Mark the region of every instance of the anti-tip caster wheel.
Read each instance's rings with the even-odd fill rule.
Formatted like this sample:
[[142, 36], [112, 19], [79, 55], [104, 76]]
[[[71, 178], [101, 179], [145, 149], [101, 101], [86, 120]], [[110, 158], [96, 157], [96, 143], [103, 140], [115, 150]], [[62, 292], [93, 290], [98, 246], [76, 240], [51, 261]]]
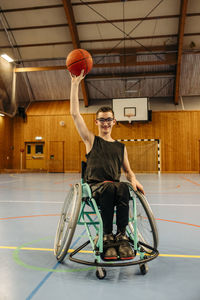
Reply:
[[98, 279], [104, 279], [106, 276], [106, 270], [103, 268], [98, 268], [96, 271], [96, 275]]
[[148, 274], [147, 273], [149, 269], [147, 264], [146, 263], [144, 264], [140, 264], [140, 270], [142, 275]]

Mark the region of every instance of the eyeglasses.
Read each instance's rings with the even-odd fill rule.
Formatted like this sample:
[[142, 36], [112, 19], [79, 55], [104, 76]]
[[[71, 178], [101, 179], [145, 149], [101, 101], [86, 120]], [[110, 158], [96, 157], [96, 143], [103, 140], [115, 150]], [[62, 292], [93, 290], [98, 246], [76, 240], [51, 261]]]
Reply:
[[102, 123], [107, 122], [107, 123], [111, 123], [114, 119], [115, 118], [97, 118], [98, 121]]

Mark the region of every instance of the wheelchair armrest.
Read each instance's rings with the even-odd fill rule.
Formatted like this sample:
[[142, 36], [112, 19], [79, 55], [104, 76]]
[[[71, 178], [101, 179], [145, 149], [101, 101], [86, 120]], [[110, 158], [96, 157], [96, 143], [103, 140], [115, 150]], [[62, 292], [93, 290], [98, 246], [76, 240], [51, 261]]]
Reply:
[[92, 197], [92, 193], [90, 187], [87, 183], [83, 183], [82, 186], [82, 198], [91, 199]]

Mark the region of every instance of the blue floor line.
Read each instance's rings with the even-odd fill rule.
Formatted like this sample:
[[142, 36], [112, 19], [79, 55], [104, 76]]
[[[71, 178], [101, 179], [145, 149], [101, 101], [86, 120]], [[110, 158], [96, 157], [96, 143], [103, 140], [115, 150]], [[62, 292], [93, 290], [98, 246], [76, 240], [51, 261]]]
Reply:
[[[31, 300], [33, 297], [39, 290], [49, 278], [54, 272], [49, 272], [40, 282], [36, 287], [30, 294], [26, 299], [27, 300]], [[74, 242], [71, 246], [72, 250], [73, 248], [78, 242], [86, 232], [86, 228], [81, 234]], [[57, 262], [52, 269], [56, 269], [58, 267], [60, 263], [58, 262]]]
[[[44, 284], [49, 278], [53, 273], [54, 272], [49, 272], [40, 282], [36, 287], [26, 299], [27, 300], [29, 300], [33, 298], [33, 297]], [[52, 269], [56, 269], [59, 264], [59, 263], [58, 261]]]

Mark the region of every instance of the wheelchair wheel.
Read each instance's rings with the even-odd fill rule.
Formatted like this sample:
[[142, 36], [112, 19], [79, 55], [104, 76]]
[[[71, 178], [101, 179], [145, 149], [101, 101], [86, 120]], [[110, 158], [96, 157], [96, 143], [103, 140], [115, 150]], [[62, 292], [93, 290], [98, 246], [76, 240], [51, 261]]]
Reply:
[[71, 243], [74, 233], [78, 219], [81, 205], [82, 193], [81, 184], [75, 184], [75, 185], [71, 187], [65, 199], [62, 209], [60, 218], [58, 224], [55, 238], [54, 247], [54, 253], [56, 257], [59, 262], [63, 261], [67, 253]]
[[[130, 196], [134, 196], [132, 193], [134, 193], [136, 197], [137, 222], [137, 225], [138, 241], [150, 246], [152, 248], [157, 249], [158, 245], [158, 233], [156, 224], [154, 216], [152, 211], [145, 196], [140, 192], [139, 191], [135, 192], [131, 189], [131, 193], [132, 195]], [[133, 217], [133, 201], [131, 201], [130, 203], [130, 207], [129, 214], [131, 220]], [[134, 233], [134, 229], [133, 224], [130, 220], [129, 225], [129, 227], [132, 233]], [[152, 250], [144, 246], [142, 246], [144, 250], [148, 253], [152, 253]]]
[[106, 276], [106, 270], [103, 268], [98, 267], [96, 271], [96, 277], [99, 279], [104, 279]]
[[140, 269], [142, 275], [146, 275], [149, 269], [147, 264], [145, 263], [146, 264], [141, 264], [139, 265]]

